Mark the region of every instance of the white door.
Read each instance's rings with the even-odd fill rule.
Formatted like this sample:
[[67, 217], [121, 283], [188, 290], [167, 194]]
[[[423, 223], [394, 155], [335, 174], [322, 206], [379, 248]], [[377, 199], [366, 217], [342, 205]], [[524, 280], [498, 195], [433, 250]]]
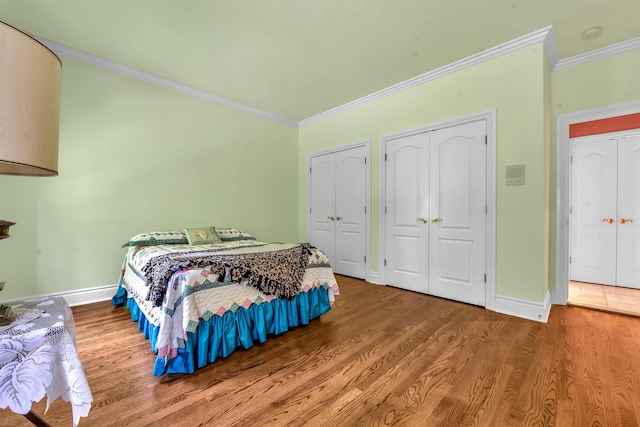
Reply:
[[635, 288], [640, 288], [640, 181], [640, 134], [571, 144], [571, 171], [570, 242], [570, 280]]
[[485, 305], [485, 287], [486, 149], [486, 121], [483, 120], [392, 140], [386, 142], [385, 179], [386, 183], [385, 252], [385, 279], [388, 284], [411, 290], [483, 306]]
[[617, 185], [617, 144], [615, 139], [571, 145], [571, 204], [570, 208], [571, 222], [571, 243], [570, 280], [615, 285], [616, 281]]
[[310, 231], [309, 242], [324, 252], [332, 263], [335, 257], [335, 170], [333, 157], [329, 156], [311, 157], [310, 188], [311, 197], [310, 216]]
[[418, 292], [428, 293], [428, 236], [429, 226], [428, 222], [429, 208], [429, 133], [421, 133], [386, 142], [386, 207], [385, 224], [386, 260], [385, 279], [387, 284]]
[[359, 278], [366, 278], [366, 203], [367, 179], [366, 146], [356, 147], [317, 156], [311, 157], [310, 186], [310, 212], [311, 230], [309, 238], [310, 243], [326, 253], [336, 273]]
[[431, 169], [430, 180], [430, 204], [429, 273], [429, 294], [482, 306], [485, 306], [485, 238], [486, 196], [486, 121], [479, 121], [432, 132], [430, 136]]
[[352, 149], [342, 151], [335, 153], [335, 169], [336, 173], [335, 186], [335, 256], [333, 264], [335, 271], [341, 274], [361, 278], [365, 278], [366, 234], [366, 165], [365, 161], [367, 148], [363, 146]]
[[617, 281], [618, 285], [640, 289], [640, 134], [631, 137], [621, 138], [618, 143], [618, 248]]

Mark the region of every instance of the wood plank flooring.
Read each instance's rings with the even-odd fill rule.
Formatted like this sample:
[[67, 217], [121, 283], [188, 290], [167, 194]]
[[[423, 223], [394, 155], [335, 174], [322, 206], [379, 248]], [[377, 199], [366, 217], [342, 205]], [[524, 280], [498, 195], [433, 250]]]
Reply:
[[636, 289], [581, 282], [570, 281], [568, 285], [568, 295], [567, 304], [569, 305], [588, 308], [640, 317], [640, 289]]
[[[341, 293], [334, 308], [321, 318], [250, 349], [239, 351], [191, 375], [151, 376], [154, 355], [124, 308], [113, 309], [108, 302], [74, 307], [79, 352], [95, 400], [88, 418], [81, 419], [80, 426], [381, 426], [638, 426], [640, 422], [640, 319], [573, 307], [553, 306], [548, 325], [504, 315], [473, 306], [338, 276]], [[72, 426], [70, 404], [57, 400], [44, 417], [52, 426]], [[27, 419], [0, 409], [0, 426], [29, 427]], [[37, 413], [44, 414], [45, 401], [33, 405]]]

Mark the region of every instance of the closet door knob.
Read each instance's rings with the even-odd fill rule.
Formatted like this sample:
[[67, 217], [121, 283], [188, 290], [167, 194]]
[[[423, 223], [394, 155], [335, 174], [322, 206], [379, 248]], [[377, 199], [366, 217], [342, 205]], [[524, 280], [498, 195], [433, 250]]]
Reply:
[[432, 223], [436, 223], [441, 221], [441, 219], [439, 218], [432, 218], [431, 221]]
[[330, 216], [326, 218], [330, 220], [332, 221], [336, 220], [335, 219], [333, 216]]
[[335, 219], [338, 221], [342, 219], [342, 217], [338, 216], [337, 215]]
[[633, 222], [633, 219], [628, 218], [630, 219], [621, 218], [620, 221], [621, 224], [624, 224], [628, 222]]
[[417, 218], [417, 221], [421, 221], [426, 224], [428, 221], [428, 219], [426, 218]]
[[616, 221], [612, 218], [606, 218], [602, 219], [602, 221], [607, 223], [610, 224], [612, 224]]

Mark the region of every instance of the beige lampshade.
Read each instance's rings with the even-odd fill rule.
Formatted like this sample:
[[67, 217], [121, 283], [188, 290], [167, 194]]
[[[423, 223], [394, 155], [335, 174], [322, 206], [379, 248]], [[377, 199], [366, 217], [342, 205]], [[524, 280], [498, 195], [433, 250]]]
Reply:
[[0, 174], [42, 176], [54, 176], [58, 174], [58, 150], [61, 62], [55, 54], [34, 38], [0, 21]]

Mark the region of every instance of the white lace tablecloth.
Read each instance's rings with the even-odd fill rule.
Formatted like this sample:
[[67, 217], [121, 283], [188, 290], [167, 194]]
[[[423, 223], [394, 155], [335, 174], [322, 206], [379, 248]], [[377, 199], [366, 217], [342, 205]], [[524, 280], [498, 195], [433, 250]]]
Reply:
[[0, 330], [0, 409], [8, 408], [15, 413], [26, 414], [31, 410], [32, 404], [47, 396], [47, 410], [51, 402], [59, 398], [71, 403], [74, 427], [78, 425], [80, 418], [88, 415], [93, 399], [89, 386], [76, 350], [76, 341], [75, 326], [72, 311], [63, 297], [48, 296], [4, 303], [12, 307], [12, 311], [17, 314], [14, 322]]

